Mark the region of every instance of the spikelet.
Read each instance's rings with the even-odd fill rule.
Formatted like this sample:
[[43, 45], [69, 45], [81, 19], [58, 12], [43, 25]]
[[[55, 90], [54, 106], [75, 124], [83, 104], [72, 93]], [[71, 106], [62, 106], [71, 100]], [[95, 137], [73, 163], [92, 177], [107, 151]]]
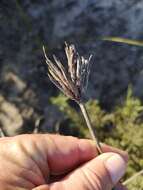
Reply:
[[66, 42], [65, 45], [65, 51], [67, 59], [68, 69], [66, 70], [62, 63], [57, 58], [54, 54], [54, 57], [53, 55], [54, 63], [47, 57], [44, 46], [43, 47], [43, 51], [45, 56], [46, 62], [48, 66], [48, 75], [50, 79], [65, 95], [74, 100], [77, 102], [81, 102], [87, 87], [90, 70], [90, 66], [91, 62], [90, 61], [92, 56], [91, 56], [87, 59], [86, 60], [83, 56], [79, 56], [78, 52], [76, 50], [74, 45], [73, 44], [69, 45]]

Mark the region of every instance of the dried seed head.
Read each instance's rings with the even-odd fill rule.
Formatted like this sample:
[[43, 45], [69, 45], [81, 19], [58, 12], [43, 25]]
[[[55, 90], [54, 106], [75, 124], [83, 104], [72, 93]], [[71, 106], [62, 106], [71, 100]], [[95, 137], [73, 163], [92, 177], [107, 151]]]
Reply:
[[87, 59], [86, 60], [83, 56], [79, 56], [78, 52], [76, 50], [74, 45], [68, 45], [66, 42], [65, 45], [65, 51], [67, 58], [68, 66], [68, 70], [66, 70], [60, 61], [61, 60], [58, 60], [56, 56], [53, 56], [55, 63], [54, 63], [47, 57], [44, 46], [43, 49], [43, 51], [45, 56], [46, 62], [48, 65], [48, 71], [49, 69], [48, 75], [50, 79], [65, 95], [78, 102], [81, 102], [84, 94], [87, 87], [90, 70], [90, 61], [92, 56], [91, 56]]

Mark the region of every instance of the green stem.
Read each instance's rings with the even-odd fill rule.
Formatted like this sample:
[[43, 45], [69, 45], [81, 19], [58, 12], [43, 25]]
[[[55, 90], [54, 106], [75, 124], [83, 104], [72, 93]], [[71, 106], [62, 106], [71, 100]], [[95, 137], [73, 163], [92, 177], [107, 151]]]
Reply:
[[93, 128], [92, 123], [91, 125], [91, 121], [85, 106], [83, 103], [79, 103], [80, 108], [86, 122], [88, 128], [91, 136], [94, 141], [95, 141], [99, 154], [103, 153], [103, 152], [100, 145], [99, 141], [97, 137], [97, 135], [94, 129]]

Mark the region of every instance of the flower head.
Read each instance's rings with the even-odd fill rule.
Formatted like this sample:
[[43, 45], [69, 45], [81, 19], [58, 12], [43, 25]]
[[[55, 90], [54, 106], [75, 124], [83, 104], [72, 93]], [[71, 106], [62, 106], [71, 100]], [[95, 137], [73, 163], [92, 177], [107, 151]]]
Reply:
[[44, 53], [46, 61], [46, 62], [48, 65], [48, 71], [49, 69], [48, 75], [50, 79], [65, 95], [78, 102], [81, 102], [84, 94], [87, 87], [90, 70], [90, 60], [92, 56], [91, 56], [87, 59], [86, 60], [83, 56], [79, 56], [78, 52], [76, 50], [74, 45], [73, 44], [69, 45], [66, 42], [65, 44], [65, 48], [66, 58], [67, 56], [68, 69], [66, 69], [60, 61], [61, 60], [58, 60], [56, 56], [53, 56], [54, 62], [56, 63], [54, 63], [47, 57], [44, 46], [43, 49]]

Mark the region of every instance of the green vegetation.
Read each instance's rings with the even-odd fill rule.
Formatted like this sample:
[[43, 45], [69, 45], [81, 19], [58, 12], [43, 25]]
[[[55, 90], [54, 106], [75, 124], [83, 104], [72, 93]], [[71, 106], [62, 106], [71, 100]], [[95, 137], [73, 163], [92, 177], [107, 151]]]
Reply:
[[[137, 98], [133, 97], [131, 88], [129, 88], [125, 99], [121, 104], [116, 107], [109, 113], [103, 110], [100, 106], [99, 102], [96, 100], [89, 100], [86, 104], [87, 109], [91, 118], [93, 126], [97, 130], [100, 141], [104, 142], [113, 146], [118, 147], [129, 152], [129, 163], [126, 175], [125, 175], [124, 179], [128, 178], [143, 168], [143, 153], [142, 149], [143, 145], [143, 105], [141, 101]], [[89, 137], [89, 133], [87, 128], [81, 115], [74, 107], [70, 106], [68, 100], [65, 96], [60, 94], [60, 95], [51, 99], [51, 103], [57, 106], [64, 114], [65, 118], [65, 122], [66, 128], [70, 131], [69, 134], [76, 135], [82, 137]], [[134, 190], [141, 190], [143, 186], [143, 176], [139, 176], [128, 184], [129, 189]], [[61, 129], [63, 124], [64, 126], [64, 122], [61, 123]]]

